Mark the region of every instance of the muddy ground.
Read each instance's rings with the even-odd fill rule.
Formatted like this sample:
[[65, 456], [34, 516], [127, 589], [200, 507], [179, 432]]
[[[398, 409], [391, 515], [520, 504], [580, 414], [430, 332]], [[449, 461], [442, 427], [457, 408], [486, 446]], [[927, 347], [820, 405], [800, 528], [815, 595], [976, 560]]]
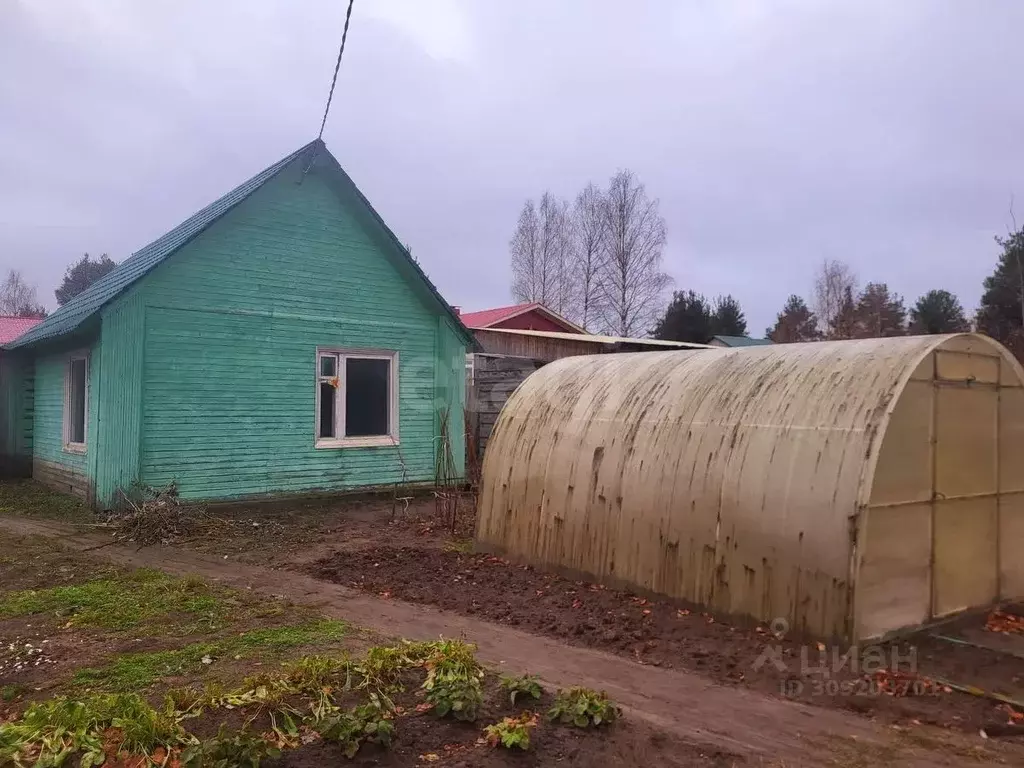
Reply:
[[[527, 566], [516, 566], [496, 557], [415, 546], [388, 545], [341, 550], [308, 566], [311, 574], [385, 597], [423, 603], [633, 658], [639, 663], [697, 672], [723, 684], [744, 686], [822, 706], [839, 707], [897, 722], [918, 721], [970, 730], [1009, 722], [1010, 713], [1004, 704], [911, 679], [867, 675], [851, 663], [827, 676], [802, 669], [819, 669], [823, 658], [831, 665], [833, 652], [843, 655], [848, 649], [796, 643], [775, 637], [769, 627], [732, 626], [696, 609], [680, 609], [677, 604], [643, 598], [597, 585], [567, 580]], [[918, 676], [971, 684], [986, 690], [1018, 695], [1024, 678], [1024, 658], [994, 651], [949, 643], [923, 636], [902, 645], [880, 647], [891, 669], [893, 653], [898, 653], [897, 670], [912, 673], [914, 653]], [[877, 649], [861, 654], [862, 665], [877, 657]]]
[[[543, 571], [472, 551], [472, 516], [463, 508], [454, 532], [429, 498], [414, 500], [406, 510], [386, 498], [344, 503], [313, 502], [287, 511], [237, 507], [212, 512], [247, 523], [230, 542], [204, 541], [200, 549], [248, 561], [295, 569], [384, 598], [424, 604], [631, 658], [637, 663], [696, 672], [716, 682], [854, 712], [894, 723], [927, 723], [969, 731], [1010, 725], [1019, 710], [1002, 702], [947, 689], [947, 680], [1024, 702], [1024, 636], [978, 636], [985, 617], [971, 617], [910, 639], [907, 643], [861, 651], [860, 667], [847, 661], [842, 669], [835, 669], [850, 649], [794, 641], [774, 635], [771, 627], [738, 624], [676, 602], [653, 600], [594, 584], [571, 581]], [[917, 679], [873, 673], [881, 650], [889, 670], [917, 674]], [[283, 546], [268, 546], [265, 531], [279, 527], [287, 528]], [[1003, 652], [951, 642], [949, 637], [1003, 647]], [[819, 670], [824, 659], [829, 675], [804, 670]]]
[[[781, 763], [754, 757], [757, 765], [778, 765], [971, 764], [981, 761], [1024, 765], [1024, 744], [1008, 710], [991, 700], [934, 687], [906, 686], [911, 696], [888, 695], [877, 682], [845, 671], [831, 683], [800, 675], [800, 645], [772, 635], [769, 628], [740, 627], [696, 610], [575, 582], [473, 553], [464, 516], [454, 535], [428, 498], [392, 513], [389, 499], [358, 502], [317, 503], [283, 511], [260, 508], [210, 509], [217, 526], [231, 529], [231, 536], [204, 536], [134, 553], [123, 547], [103, 548], [98, 553], [122, 563], [156, 565], [174, 573], [194, 573], [266, 593], [319, 602], [333, 616], [352, 615], [362, 624], [410, 637], [463, 636], [480, 641], [492, 665], [514, 658], [515, 667], [566, 683], [566, 669], [598, 688], [603, 683], [644, 712], [645, 723], [585, 759], [599, 766], [606, 756], [648, 751], [667, 738], [691, 747], [667, 750], [692, 762], [654, 764], [739, 764], [761, 752], [751, 745], [772, 743], [766, 754], [779, 753]], [[1019, 682], [1019, 661], [994, 652], [939, 641], [918, 639], [918, 657], [925, 677], [944, 673], [961, 682], [977, 672], [977, 678], [1013, 691]], [[36, 525], [7, 520], [5, 527], [51, 531], [81, 549], [95, 546], [110, 534], [93, 524], [71, 537], [50, 524]], [[977, 641], [979, 626], [948, 626], [941, 634]], [[777, 670], [770, 657], [760, 669], [753, 669], [767, 647], [778, 648], [786, 670]], [[984, 726], [995, 738], [982, 740], [975, 727]], [[999, 635], [1012, 648], [1019, 638]], [[821, 759], [822, 737], [831, 758]], [[807, 648], [812, 662], [819, 650], [813, 644]]]
[[[250, 675], [279, 670], [284, 663], [312, 654], [360, 656], [370, 645], [395, 642], [348, 625], [339, 639], [320, 632], [293, 646], [249, 645], [219, 652], [244, 634], [306, 625], [323, 617], [313, 608], [214, 585], [194, 577], [160, 583], [156, 596], [168, 604], [137, 620], [118, 615], [117, 604], [129, 605], [137, 584], [153, 585], [153, 573], [115, 566], [97, 555], [72, 551], [41, 537], [0, 535], [0, 724], [15, 720], [30, 704], [61, 695], [84, 697], [97, 692], [138, 691], [158, 707], [168, 691], [212, 685], [228, 691]], [[485, 676], [485, 702], [477, 722], [465, 723], [439, 718], [423, 708], [422, 671], [408, 679], [405, 691], [397, 696], [396, 738], [390, 750], [367, 744], [352, 761], [343, 756], [341, 746], [318, 740], [283, 752], [281, 758], [265, 763], [272, 766], [372, 765], [407, 766], [435, 763], [445, 766], [567, 765], [590, 766], [734, 766], [745, 762], [737, 755], [692, 744], [641, 721], [624, 719], [607, 728], [586, 730], [546, 722], [543, 715], [553, 702], [553, 690], [546, 690], [540, 700], [526, 700], [531, 711], [541, 713], [528, 755], [510, 755], [482, 742], [482, 726], [524, 711], [523, 701], [513, 708], [495, 672]], [[243, 710], [207, 710], [200, 718], [185, 721], [189, 732], [204, 738], [214, 737], [224, 725], [230, 733], [243, 723]], [[81, 592], [82, 599], [67, 599], [60, 589], [80, 589], [99, 584], [94, 592]], [[35, 595], [55, 595], [57, 607], [35, 605]], [[269, 732], [265, 717], [249, 727], [253, 733]], [[181, 651], [201, 644], [205, 660]], [[89, 613], [97, 600], [106, 600], [102, 614]], [[138, 677], [142, 666], [153, 668], [150, 677]], [[195, 609], [184, 613], [173, 609], [180, 605]]]
[[[389, 750], [371, 746], [365, 749], [349, 764], [393, 767], [436, 764], [452, 768], [497, 768], [501, 766], [539, 766], [568, 765], [586, 767], [626, 768], [632, 766], [662, 766], [674, 768], [742, 766], [746, 763], [739, 756], [723, 751], [701, 749], [670, 734], [653, 729], [641, 722], [619, 722], [608, 728], [596, 731], [546, 724], [541, 717], [531, 736], [530, 750], [523, 752], [494, 749], [482, 742], [480, 725], [447, 719], [440, 720], [429, 713], [417, 713], [415, 707], [423, 701], [415, 688], [416, 682], [410, 680], [405, 693], [394, 700], [404, 713], [397, 719], [397, 737]], [[487, 682], [485, 705], [481, 708], [480, 724], [495, 722], [506, 716], [546, 711], [554, 701], [548, 690], [541, 699], [511, 706], [506, 693], [500, 690], [495, 677]], [[313, 768], [341, 764], [337, 748], [321, 741], [287, 752], [282, 758], [266, 765], [294, 768]]]
[[[566, 580], [551, 573], [472, 552], [473, 498], [462, 498], [454, 523], [429, 494], [406, 499], [385, 493], [356, 499], [312, 499], [301, 503], [215, 506], [206, 510], [210, 528], [175, 544], [261, 566], [294, 569], [386, 599], [419, 603], [627, 657], [641, 664], [690, 671], [720, 683], [856, 713], [895, 723], [926, 723], [974, 732], [983, 727], [996, 731], [1014, 722], [1023, 708], [946, 688], [945, 682], [970, 686], [1024, 703], [1024, 635], [981, 633], [984, 617], [970, 617], [900, 643], [860, 651], [859, 665], [846, 660], [850, 648], [817, 645], [776, 636], [770, 627], [737, 623], [676, 602], [653, 600], [598, 585]], [[888, 667], [902, 673], [877, 675], [880, 650]], [[949, 638], [1002, 648], [998, 651], [954, 642]]]

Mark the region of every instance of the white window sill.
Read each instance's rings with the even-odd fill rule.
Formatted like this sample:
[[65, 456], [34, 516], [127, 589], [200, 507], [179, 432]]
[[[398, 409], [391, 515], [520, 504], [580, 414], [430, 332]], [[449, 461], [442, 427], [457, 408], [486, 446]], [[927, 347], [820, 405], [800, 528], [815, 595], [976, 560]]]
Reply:
[[68, 443], [63, 446], [64, 452], [80, 454], [86, 454], [86, 444], [82, 443]]
[[399, 444], [397, 437], [389, 436], [369, 436], [365, 437], [329, 438], [318, 439], [315, 444], [315, 449], [333, 449], [367, 447], [373, 447], [394, 446]]

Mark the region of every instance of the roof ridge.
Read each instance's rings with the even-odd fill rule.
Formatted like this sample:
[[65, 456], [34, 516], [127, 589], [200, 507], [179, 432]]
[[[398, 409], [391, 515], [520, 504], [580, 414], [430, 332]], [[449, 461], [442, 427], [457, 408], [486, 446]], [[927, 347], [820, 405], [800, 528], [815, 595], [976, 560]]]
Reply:
[[474, 338], [451, 306], [443, 297], [402, 243], [330, 152], [321, 138], [317, 138], [271, 165], [198, 211], [170, 230], [137, 251], [84, 291], [66, 303], [33, 328], [4, 346], [12, 349], [72, 333], [110, 301], [114, 301], [137, 281], [258, 190], [267, 182], [309, 152], [311, 166], [321, 149], [330, 168], [337, 172], [352, 189], [356, 197], [386, 234], [402, 256], [448, 316], [469, 347], [475, 347]]

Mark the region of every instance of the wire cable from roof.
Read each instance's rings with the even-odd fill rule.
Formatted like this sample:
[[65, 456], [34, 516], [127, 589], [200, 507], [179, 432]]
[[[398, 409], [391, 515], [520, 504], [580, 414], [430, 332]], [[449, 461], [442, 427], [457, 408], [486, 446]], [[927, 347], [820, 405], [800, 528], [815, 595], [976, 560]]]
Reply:
[[327, 101], [318, 136], [318, 139], [322, 139], [323, 134], [330, 109], [336, 85], [339, 70], [345, 48], [348, 33], [349, 29], [354, 0], [349, 0], [340, 46], [335, 66]]

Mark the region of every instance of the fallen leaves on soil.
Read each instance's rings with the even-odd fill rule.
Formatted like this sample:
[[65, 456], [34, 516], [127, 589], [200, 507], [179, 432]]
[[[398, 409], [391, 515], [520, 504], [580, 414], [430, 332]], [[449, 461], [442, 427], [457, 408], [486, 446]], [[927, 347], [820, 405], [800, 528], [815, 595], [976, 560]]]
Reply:
[[985, 626], [986, 631], [1001, 633], [1020, 634], [1024, 634], [1024, 617], [1011, 613], [999, 610], [993, 610], [988, 617]]

